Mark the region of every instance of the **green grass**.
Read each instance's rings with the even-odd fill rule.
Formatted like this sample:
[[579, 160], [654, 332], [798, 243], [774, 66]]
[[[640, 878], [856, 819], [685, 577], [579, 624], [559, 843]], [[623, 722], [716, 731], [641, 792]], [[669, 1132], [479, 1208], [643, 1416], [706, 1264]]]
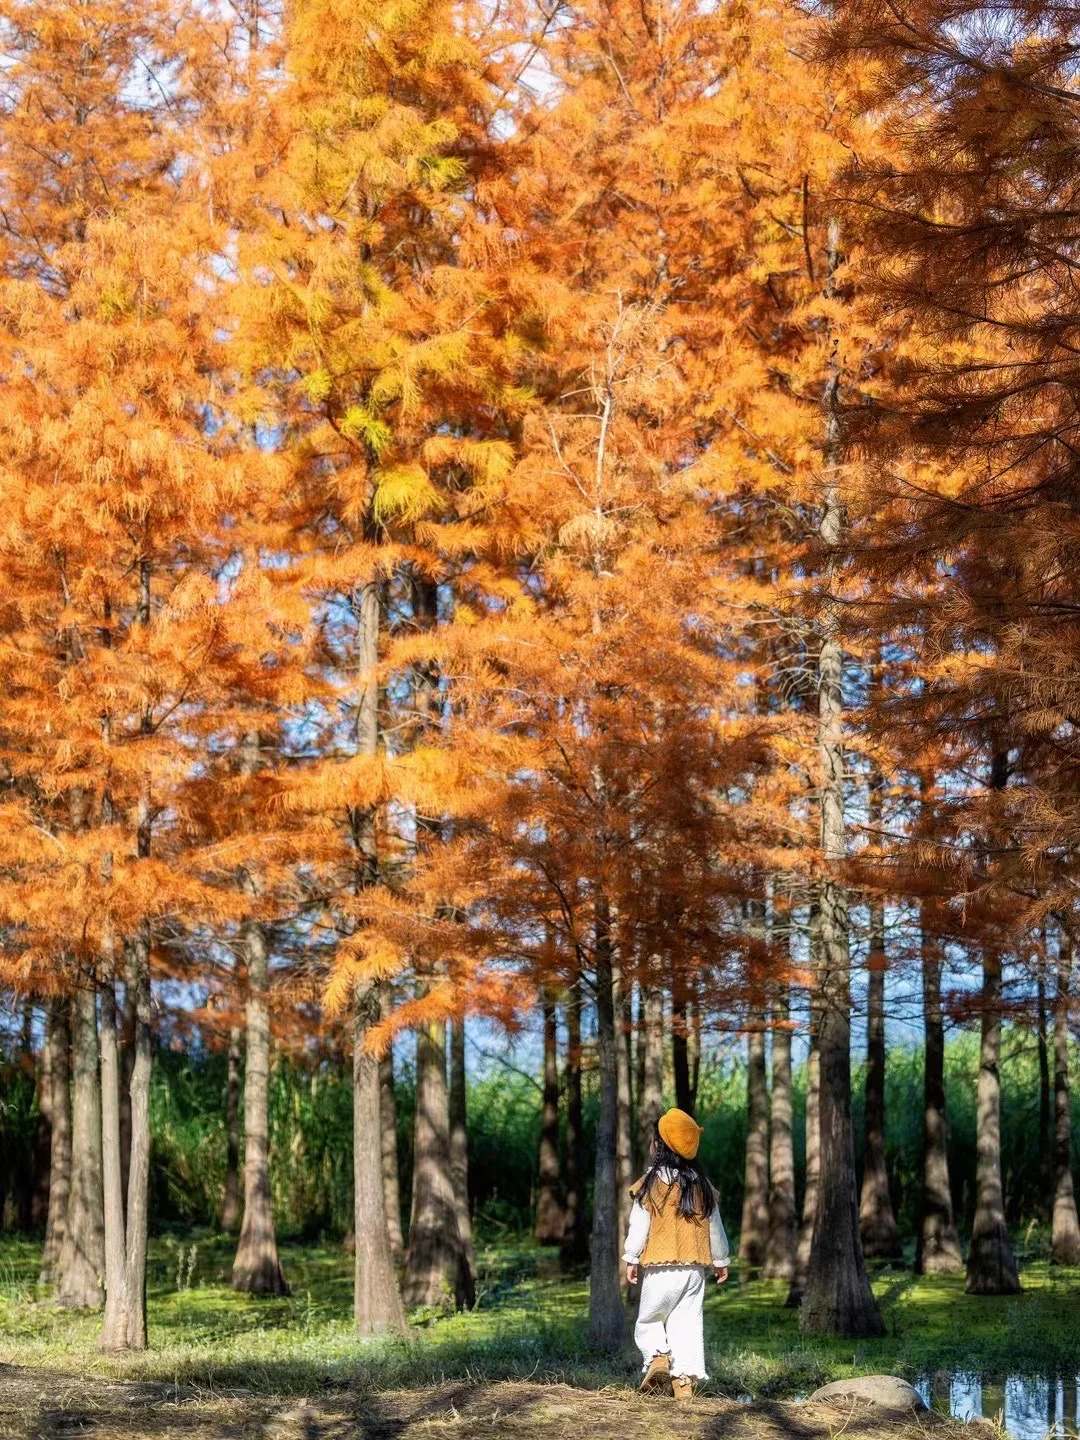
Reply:
[[[587, 1279], [562, 1276], [554, 1257], [526, 1244], [480, 1250], [478, 1308], [467, 1314], [432, 1313], [417, 1316], [408, 1340], [360, 1342], [350, 1329], [351, 1260], [334, 1246], [285, 1245], [281, 1255], [293, 1292], [286, 1299], [266, 1300], [234, 1295], [227, 1287], [233, 1245], [220, 1237], [205, 1234], [153, 1241], [150, 1270], [150, 1352], [123, 1358], [101, 1356], [96, 1348], [100, 1317], [62, 1312], [36, 1286], [38, 1247], [24, 1240], [0, 1238], [0, 1363], [58, 1368], [107, 1377], [164, 1380], [204, 1387], [292, 1395], [341, 1386], [373, 1390], [413, 1388], [446, 1380], [486, 1381], [527, 1378], [591, 1388], [632, 1383], [637, 1359], [629, 1346], [623, 1358], [590, 1354], [584, 1344]], [[1080, 1275], [1035, 1262], [1024, 1268], [1024, 1294], [1003, 1299], [964, 1296], [962, 1279], [920, 1279], [907, 1272], [882, 1272], [874, 1281], [889, 1332], [882, 1340], [855, 1342], [802, 1337], [796, 1312], [784, 1308], [784, 1287], [762, 1282], [729, 1285], [711, 1292], [705, 1315], [712, 1391], [775, 1398], [805, 1393], [824, 1381], [856, 1373], [889, 1372], [913, 1377], [928, 1371], [960, 1369], [998, 1373], [1074, 1375], [1080, 1366]]]

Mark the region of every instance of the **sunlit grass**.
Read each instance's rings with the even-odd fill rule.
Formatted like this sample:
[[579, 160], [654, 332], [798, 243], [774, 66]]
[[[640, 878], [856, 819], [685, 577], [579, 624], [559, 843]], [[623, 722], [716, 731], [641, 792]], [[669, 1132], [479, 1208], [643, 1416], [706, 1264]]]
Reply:
[[[360, 1341], [350, 1326], [351, 1258], [335, 1246], [284, 1245], [283, 1262], [293, 1290], [289, 1297], [265, 1300], [236, 1295], [227, 1287], [233, 1244], [217, 1236], [197, 1235], [153, 1241], [149, 1279], [150, 1352], [120, 1359], [96, 1351], [100, 1317], [60, 1311], [37, 1286], [38, 1247], [22, 1240], [0, 1240], [0, 1361], [121, 1377], [162, 1379], [212, 1388], [298, 1393], [346, 1384], [374, 1389], [414, 1386], [450, 1379], [533, 1378], [590, 1387], [629, 1383], [636, 1370], [631, 1348], [620, 1358], [589, 1354], [585, 1342], [588, 1295], [585, 1276], [562, 1276], [554, 1257], [526, 1243], [481, 1249], [477, 1309], [464, 1315], [434, 1311], [413, 1316], [414, 1328], [407, 1341]], [[796, 1311], [785, 1308], [786, 1287], [762, 1281], [713, 1289], [705, 1312], [712, 1389], [773, 1398], [806, 1392], [826, 1380], [868, 1371], [915, 1375], [953, 1369], [1034, 1374], [1077, 1372], [1080, 1351], [1080, 1272], [1058, 1271], [1039, 1261], [1024, 1269], [1024, 1293], [1017, 1298], [966, 1297], [962, 1277], [923, 1279], [902, 1271], [882, 1271], [874, 1280], [888, 1331], [880, 1340], [857, 1342], [803, 1338]]]

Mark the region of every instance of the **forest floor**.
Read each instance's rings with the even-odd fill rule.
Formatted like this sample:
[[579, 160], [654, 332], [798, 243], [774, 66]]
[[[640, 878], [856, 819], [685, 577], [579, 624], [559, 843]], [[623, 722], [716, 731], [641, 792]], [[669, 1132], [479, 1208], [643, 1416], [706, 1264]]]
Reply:
[[[467, 1314], [419, 1313], [406, 1340], [360, 1342], [351, 1329], [351, 1258], [334, 1245], [283, 1244], [282, 1260], [293, 1293], [275, 1301], [235, 1295], [227, 1286], [233, 1241], [207, 1234], [157, 1238], [152, 1243], [149, 1282], [150, 1351], [126, 1357], [104, 1356], [96, 1348], [101, 1316], [60, 1311], [35, 1285], [38, 1249], [31, 1242], [0, 1236], [0, 1435], [60, 1433], [43, 1420], [29, 1430], [4, 1430], [4, 1389], [39, 1387], [41, 1412], [63, 1414], [65, 1394], [81, 1405], [101, 1396], [101, 1415], [140, 1408], [139, 1396], [175, 1395], [176, 1425], [152, 1431], [164, 1440], [201, 1440], [204, 1433], [245, 1436], [246, 1417], [258, 1415], [268, 1440], [315, 1440], [358, 1433], [347, 1407], [363, 1395], [370, 1412], [359, 1433], [402, 1440], [421, 1434], [439, 1440], [461, 1394], [471, 1409], [469, 1436], [628, 1435], [637, 1440], [678, 1433], [671, 1408], [634, 1397], [638, 1362], [630, 1346], [619, 1358], [590, 1354], [583, 1344], [587, 1278], [562, 1273], [555, 1257], [528, 1244], [505, 1244], [480, 1250], [478, 1307]], [[860, 1373], [891, 1373], [914, 1379], [944, 1372], [1075, 1376], [1080, 1368], [1080, 1271], [1055, 1270], [1035, 1259], [1023, 1267], [1024, 1293], [1014, 1297], [973, 1297], [963, 1294], [963, 1277], [924, 1280], [902, 1270], [883, 1270], [873, 1279], [888, 1333], [876, 1341], [838, 1341], [800, 1335], [797, 1312], [785, 1308], [783, 1285], [733, 1282], [711, 1290], [706, 1309], [707, 1354], [711, 1378], [694, 1412], [702, 1426], [686, 1435], [712, 1435], [709, 1407], [741, 1399], [767, 1403], [806, 1395], [826, 1381]], [[813, 1440], [819, 1432], [807, 1417], [787, 1432], [761, 1405], [743, 1405], [722, 1429], [750, 1440]], [[581, 1390], [605, 1393], [611, 1404], [629, 1405], [616, 1430], [574, 1420], [564, 1406], [588, 1403]], [[302, 1416], [304, 1400], [325, 1407], [335, 1395], [346, 1409], [309, 1424]], [[55, 1422], [61, 1430], [111, 1433], [103, 1420]], [[555, 1406], [548, 1430], [538, 1424], [544, 1405]], [[223, 1407], [204, 1423], [199, 1406]], [[114, 1391], [108, 1382], [137, 1382], [131, 1390]], [[760, 1413], [761, 1433], [744, 1428]], [[512, 1416], [532, 1415], [524, 1430]]]
[[0, 1437], [4, 1440], [65, 1440], [83, 1434], [90, 1440], [572, 1440], [760, 1440], [832, 1440], [842, 1432], [850, 1440], [926, 1440], [929, 1432], [943, 1440], [997, 1439], [997, 1430], [984, 1422], [976, 1432], [932, 1414], [904, 1419], [849, 1402], [838, 1406], [763, 1401], [750, 1405], [704, 1396], [682, 1406], [669, 1399], [647, 1399], [625, 1389], [584, 1392], [565, 1385], [518, 1381], [440, 1384], [420, 1390], [360, 1391], [347, 1387], [303, 1398], [211, 1391], [158, 1382], [89, 1380], [55, 1371], [19, 1370], [0, 1365]]

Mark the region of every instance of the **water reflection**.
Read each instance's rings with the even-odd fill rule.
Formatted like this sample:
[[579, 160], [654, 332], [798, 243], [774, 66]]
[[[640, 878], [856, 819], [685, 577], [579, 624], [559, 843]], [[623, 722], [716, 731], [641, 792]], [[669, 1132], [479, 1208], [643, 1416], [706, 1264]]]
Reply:
[[915, 1388], [932, 1408], [964, 1421], [982, 1417], [994, 1421], [1000, 1420], [1011, 1440], [1044, 1440], [1048, 1437], [1080, 1437], [1080, 1412], [1078, 1408], [1078, 1377], [1059, 1378], [985, 1375], [975, 1372], [939, 1372], [919, 1378]]

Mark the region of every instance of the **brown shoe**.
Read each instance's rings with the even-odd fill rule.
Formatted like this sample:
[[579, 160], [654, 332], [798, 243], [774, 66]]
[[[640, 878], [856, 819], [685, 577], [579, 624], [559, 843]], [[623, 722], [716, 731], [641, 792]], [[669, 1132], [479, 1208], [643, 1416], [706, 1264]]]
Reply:
[[673, 1377], [672, 1386], [675, 1399], [680, 1402], [688, 1402], [693, 1399], [695, 1386], [692, 1378], [684, 1377]]
[[645, 1393], [658, 1394], [671, 1393], [670, 1358], [667, 1354], [660, 1354], [653, 1357], [648, 1366], [640, 1386], [640, 1390]]

